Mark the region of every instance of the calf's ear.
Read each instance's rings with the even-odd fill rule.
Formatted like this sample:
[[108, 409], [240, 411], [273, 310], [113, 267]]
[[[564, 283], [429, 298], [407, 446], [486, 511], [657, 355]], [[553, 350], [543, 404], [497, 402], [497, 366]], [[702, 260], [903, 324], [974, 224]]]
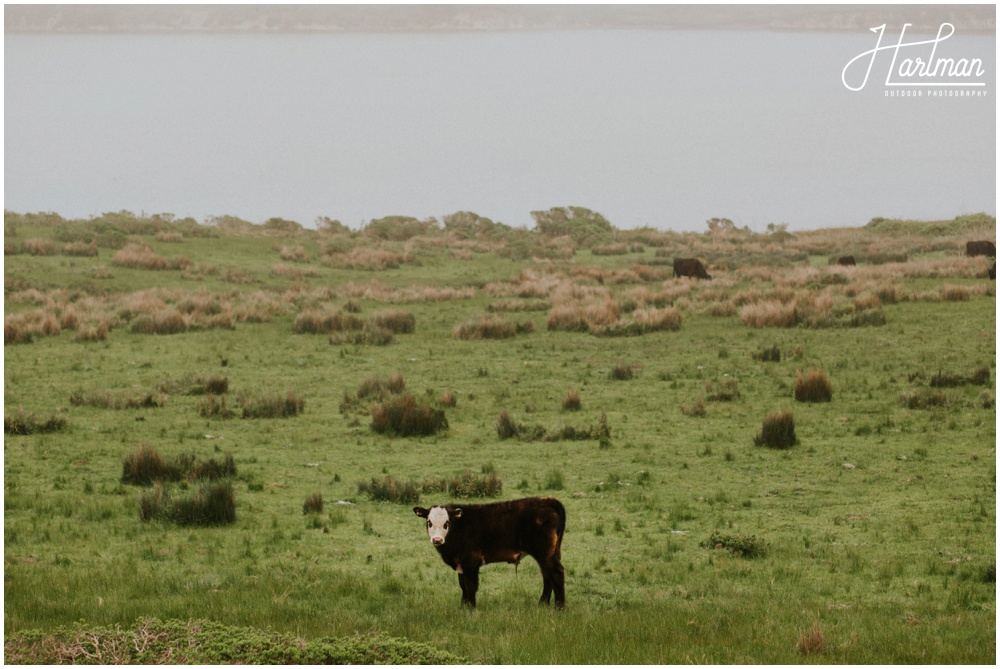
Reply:
[[428, 517], [429, 509], [424, 508], [420, 507], [414, 507], [413, 510], [418, 517], [424, 518]]

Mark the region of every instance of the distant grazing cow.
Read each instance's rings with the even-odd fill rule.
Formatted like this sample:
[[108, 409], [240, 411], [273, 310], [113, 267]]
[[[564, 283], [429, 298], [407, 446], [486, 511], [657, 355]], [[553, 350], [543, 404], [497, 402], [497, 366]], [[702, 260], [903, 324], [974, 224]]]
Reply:
[[707, 272], [700, 260], [692, 258], [675, 258], [673, 264], [674, 277], [692, 277], [700, 279], [710, 279], [712, 278]]
[[561, 561], [561, 543], [565, 527], [565, 508], [555, 498], [527, 498], [500, 503], [434, 506], [429, 508], [413, 507], [417, 517], [425, 518], [428, 535], [444, 562], [457, 572], [462, 592], [462, 602], [475, 608], [480, 566], [491, 563], [506, 562], [517, 565], [526, 554], [532, 556], [542, 569], [543, 587], [540, 603], [548, 604], [554, 591], [556, 608], [564, 608], [564, 571]]
[[996, 251], [994, 243], [990, 241], [971, 241], [966, 243], [966, 256], [983, 256], [996, 257]]
[[851, 255], [837, 257], [837, 264], [843, 266], [856, 266], [855, 256]]

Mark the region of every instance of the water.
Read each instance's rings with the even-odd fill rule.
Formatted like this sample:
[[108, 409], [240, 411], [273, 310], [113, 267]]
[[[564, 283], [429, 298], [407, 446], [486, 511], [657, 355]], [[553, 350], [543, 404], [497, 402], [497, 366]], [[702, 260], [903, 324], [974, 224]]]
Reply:
[[758, 232], [774, 222], [793, 229], [862, 225], [875, 216], [933, 219], [996, 209], [995, 37], [956, 36], [947, 44], [951, 53], [984, 59], [986, 98], [887, 97], [883, 72], [858, 93], [847, 90], [840, 78], [847, 61], [875, 45], [873, 34], [646, 31], [567, 31], [510, 33], [209, 35], [6, 35], [5, 40], [5, 208], [17, 211], [54, 211], [71, 218], [121, 210], [195, 217], [229, 214], [259, 223], [275, 215], [310, 225], [320, 215], [357, 227], [374, 218], [398, 214], [423, 218], [467, 210], [516, 226], [533, 226], [530, 211], [572, 205], [598, 210], [620, 229], [641, 226], [704, 232], [707, 218], [727, 217]]

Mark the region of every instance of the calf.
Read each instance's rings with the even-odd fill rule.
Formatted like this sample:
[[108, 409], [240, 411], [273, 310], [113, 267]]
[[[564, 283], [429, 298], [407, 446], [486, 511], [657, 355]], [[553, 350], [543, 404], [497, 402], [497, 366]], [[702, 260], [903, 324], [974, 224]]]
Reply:
[[479, 570], [482, 565], [498, 562], [507, 562], [517, 565], [524, 555], [530, 555], [539, 563], [543, 579], [543, 591], [539, 603], [549, 604], [554, 590], [556, 608], [564, 608], [564, 571], [561, 561], [561, 543], [565, 527], [565, 508], [555, 498], [527, 498], [500, 503], [434, 506], [429, 508], [414, 507], [414, 514], [425, 519], [429, 538], [445, 563], [457, 572], [462, 594], [462, 602], [474, 608], [479, 581]]
[[675, 258], [673, 262], [673, 271], [675, 277], [692, 277], [700, 279], [710, 279], [712, 278], [707, 272], [700, 260], [693, 258]]

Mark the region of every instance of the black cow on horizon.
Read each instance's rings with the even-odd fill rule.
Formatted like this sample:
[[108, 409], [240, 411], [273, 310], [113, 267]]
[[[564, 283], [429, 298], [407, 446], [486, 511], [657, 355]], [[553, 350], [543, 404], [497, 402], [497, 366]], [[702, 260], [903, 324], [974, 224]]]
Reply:
[[969, 241], [966, 245], [966, 256], [972, 257], [977, 256], [981, 256], [996, 257], [996, 251], [995, 244], [990, 241]]
[[707, 272], [701, 261], [695, 258], [675, 258], [673, 262], [673, 271], [675, 277], [690, 277], [709, 280], [713, 278]]
[[848, 255], [844, 256], [837, 257], [837, 264], [843, 266], [856, 266], [856, 261], [854, 255]]
[[540, 603], [549, 604], [554, 591], [556, 608], [564, 608], [564, 571], [561, 561], [561, 543], [565, 527], [566, 512], [561, 502], [553, 498], [527, 498], [488, 504], [473, 504], [434, 506], [429, 508], [413, 507], [417, 516], [425, 519], [428, 536], [444, 562], [457, 572], [462, 593], [462, 602], [474, 608], [479, 582], [479, 568], [485, 564], [505, 562], [517, 565], [526, 554], [533, 557], [541, 568], [543, 587]]

